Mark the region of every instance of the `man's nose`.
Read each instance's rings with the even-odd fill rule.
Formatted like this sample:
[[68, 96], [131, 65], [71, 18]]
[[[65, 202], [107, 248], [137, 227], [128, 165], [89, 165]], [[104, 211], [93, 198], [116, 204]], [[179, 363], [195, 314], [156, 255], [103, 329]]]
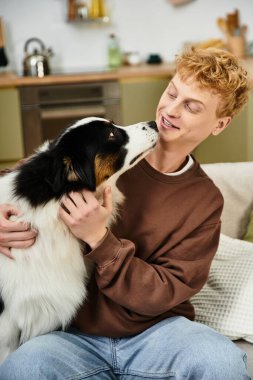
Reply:
[[174, 117], [176, 118], [180, 117], [181, 113], [181, 104], [175, 100], [174, 101], [169, 103], [166, 108], [166, 112], [168, 116]]

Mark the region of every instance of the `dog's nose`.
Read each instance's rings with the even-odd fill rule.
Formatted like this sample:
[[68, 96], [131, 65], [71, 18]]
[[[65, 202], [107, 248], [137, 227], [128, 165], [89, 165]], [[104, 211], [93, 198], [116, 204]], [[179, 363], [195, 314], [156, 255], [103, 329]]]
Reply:
[[156, 131], [158, 131], [157, 125], [155, 121], [149, 121], [148, 124], [148, 126]]

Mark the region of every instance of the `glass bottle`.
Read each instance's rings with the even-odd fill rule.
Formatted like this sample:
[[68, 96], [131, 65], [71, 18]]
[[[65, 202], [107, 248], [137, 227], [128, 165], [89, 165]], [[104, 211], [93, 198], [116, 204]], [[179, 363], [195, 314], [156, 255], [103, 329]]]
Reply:
[[121, 64], [122, 63], [122, 59], [120, 47], [119, 42], [115, 34], [111, 33], [109, 36], [108, 46], [107, 50], [108, 58], [108, 67], [113, 69], [114, 68], [118, 68]]
[[99, 17], [103, 18], [104, 16], [105, 18], [105, 13], [104, 0], [98, 0], [99, 4]]
[[103, 18], [105, 15], [104, 5], [104, 1], [102, 0], [91, 0], [90, 10], [89, 15], [90, 13], [90, 18], [96, 19], [97, 18]]

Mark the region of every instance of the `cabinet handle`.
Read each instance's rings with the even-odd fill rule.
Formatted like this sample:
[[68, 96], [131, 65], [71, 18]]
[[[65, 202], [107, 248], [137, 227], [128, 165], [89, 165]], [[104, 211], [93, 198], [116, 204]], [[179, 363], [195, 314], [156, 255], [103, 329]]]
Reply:
[[54, 119], [75, 118], [93, 116], [105, 116], [106, 112], [106, 110], [104, 106], [100, 106], [96, 105], [94, 106], [74, 107], [62, 108], [42, 109], [41, 112], [41, 117], [43, 120]]

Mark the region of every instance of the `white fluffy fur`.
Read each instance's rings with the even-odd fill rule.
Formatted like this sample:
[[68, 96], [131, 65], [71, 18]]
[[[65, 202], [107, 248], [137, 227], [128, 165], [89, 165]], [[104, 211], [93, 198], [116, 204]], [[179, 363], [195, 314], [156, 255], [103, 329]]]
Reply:
[[[87, 295], [86, 285], [92, 268], [90, 263], [83, 257], [81, 244], [70, 232], [64, 223], [58, 217], [59, 201], [52, 200], [45, 205], [33, 209], [25, 199], [18, 199], [13, 196], [14, 182], [17, 173], [13, 172], [0, 179], [0, 204], [9, 203], [23, 213], [18, 219], [30, 223], [32, 227], [37, 229], [39, 233], [34, 245], [26, 249], [12, 249], [12, 254], [15, 259], [11, 260], [0, 253], [0, 294], [4, 301], [4, 310], [0, 317], [0, 362], [4, 360], [10, 352], [14, 350], [22, 343], [35, 336], [51, 331], [60, 327], [64, 328], [68, 325]], [[115, 203], [121, 202], [121, 195], [115, 186], [116, 180], [121, 173], [130, 167], [130, 160], [138, 154], [151, 148], [157, 138], [157, 132], [148, 128], [144, 131], [142, 126], [146, 127], [144, 123], [128, 127], [129, 141], [127, 148], [128, 153], [125, 162], [124, 168], [109, 179], [107, 183], [111, 185]], [[40, 150], [48, 149], [48, 144], [44, 144]], [[99, 198], [104, 185], [97, 191]], [[77, 127], [83, 123], [79, 122], [71, 128]]]
[[[59, 206], [59, 202], [51, 201], [43, 207], [32, 209], [25, 200], [14, 200], [10, 195], [15, 174], [7, 176], [1, 180], [1, 194], [6, 190], [9, 194], [7, 202], [22, 210], [23, 214], [20, 219], [31, 223], [33, 227], [38, 229], [39, 233], [35, 244], [28, 249], [23, 250], [17, 249], [12, 249], [12, 254], [16, 260], [11, 260], [0, 254], [0, 288], [5, 304], [5, 308], [0, 318], [0, 361], [19, 345], [34, 336], [54, 330], [60, 326], [65, 327], [69, 322], [82, 302], [86, 297], [86, 288], [85, 284], [89, 276], [87, 262], [85, 265], [79, 241], [75, 239], [63, 222], [57, 218]], [[18, 332], [22, 330], [20, 338]], [[8, 325], [8, 334], [5, 332]]]

